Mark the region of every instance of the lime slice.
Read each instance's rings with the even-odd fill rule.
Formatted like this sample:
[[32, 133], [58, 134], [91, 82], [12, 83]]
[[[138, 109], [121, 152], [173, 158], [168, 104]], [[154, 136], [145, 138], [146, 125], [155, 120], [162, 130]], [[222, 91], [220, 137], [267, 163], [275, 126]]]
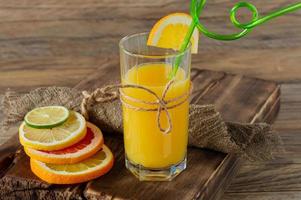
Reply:
[[66, 122], [69, 116], [69, 110], [66, 108], [62, 106], [48, 106], [46, 107], [39, 107], [34, 109], [26, 114], [25, 119], [24, 118], [26, 125], [27, 125], [33, 128], [43, 129], [47, 129], [55, 127], [61, 125], [65, 122]]

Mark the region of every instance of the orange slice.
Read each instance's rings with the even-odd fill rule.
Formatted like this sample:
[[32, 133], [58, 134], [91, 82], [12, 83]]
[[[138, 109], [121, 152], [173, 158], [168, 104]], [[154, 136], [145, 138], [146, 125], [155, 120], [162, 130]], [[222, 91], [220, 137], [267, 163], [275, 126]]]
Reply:
[[[160, 19], [153, 27], [150, 32], [148, 40], [147, 45], [159, 47], [164, 48], [170, 48], [175, 50], [179, 50], [182, 43], [191, 24], [192, 20], [191, 16], [185, 13], [172, 13]], [[192, 34], [191, 41], [191, 53], [197, 53], [198, 49], [198, 43], [199, 33], [196, 27]]]
[[106, 173], [112, 168], [113, 164], [113, 154], [107, 146], [103, 145], [102, 151], [99, 151], [89, 158], [79, 163], [73, 164], [67, 164], [63, 165], [51, 164], [44, 163], [30, 158], [30, 163], [32, 172], [41, 179], [48, 183], [55, 184], [71, 184], [84, 182], [100, 177]]
[[82, 140], [75, 144], [69, 147], [65, 148], [61, 150], [47, 151], [43, 151], [32, 149], [33, 148], [24, 147], [26, 154], [30, 157], [36, 160], [47, 163], [58, 164], [71, 164], [76, 163], [88, 158], [94, 154], [101, 149], [104, 142], [102, 133], [100, 129], [91, 123], [87, 122], [87, 132], [85, 136]]

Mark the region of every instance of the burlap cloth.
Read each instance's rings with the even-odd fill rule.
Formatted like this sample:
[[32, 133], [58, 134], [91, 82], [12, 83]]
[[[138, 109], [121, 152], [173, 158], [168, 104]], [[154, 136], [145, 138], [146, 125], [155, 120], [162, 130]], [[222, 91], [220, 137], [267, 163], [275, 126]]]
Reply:
[[[189, 116], [189, 146], [200, 148], [205, 148], [226, 153], [233, 153], [244, 157], [250, 160], [254, 160], [258, 161], [272, 159], [273, 153], [279, 151], [280, 138], [271, 128], [268, 124], [264, 123], [246, 124], [231, 122], [224, 122], [221, 115], [215, 109], [213, 105], [199, 105], [191, 104]], [[80, 105], [83, 99], [82, 92], [75, 89], [64, 87], [44, 87], [35, 89], [28, 93], [20, 95], [12, 91], [7, 91], [3, 99], [2, 105], [2, 109], [4, 113], [4, 117], [1, 123], [1, 132], [17, 125], [22, 121], [26, 113], [36, 107], [52, 105], [61, 105], [76, 111], [80, 111]], [[119, 100], [93, 104], [89, 107], [89, 121], [99, 126], [104, 133], [122, 133], [122, 117], [121, 104]]]

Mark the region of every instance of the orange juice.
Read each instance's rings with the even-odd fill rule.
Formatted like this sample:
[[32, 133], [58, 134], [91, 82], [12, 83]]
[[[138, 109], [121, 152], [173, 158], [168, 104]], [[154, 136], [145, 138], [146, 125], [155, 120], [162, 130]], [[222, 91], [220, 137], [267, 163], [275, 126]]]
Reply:
[[[157, 111], [138, 111], [123, 105], [123, 115], [124, 137], [126, 156], [133, 162], [148, 168], [166, 168], [179, 163], [183, 161], [186, 155], [187, 144], [188, 140], [188, 126], [189, 100], [187, 100], [183, 103], [175, 108], [168, 109], [171, 117], [172, 127], [172, 131], [166, 134], [162, 133], [158, 127], [157, 120]], [[126, 73], [122, 81], [123, 84], [134, 84], [143, 86], [149, 88], [161, 97], [167, 83], [169, 82], [168, 75], [171, 70], [171, 66], [164, 63], [148, 63], [131, 68], [127, 73]], [[173, 83], [167, 92], [165, 100], [168, 100], [188, 93], [190, 88], [190, 78], [188, 73], [187, 75], [181, 67], [178, 71]], [[133, 98], [148, 101], [156, 101], [155, 97], [145, 91], [132, 88], [123, 89], [124, 94]], [[127, 98], [125, 102], [136, 107], [151, 108], [158, 108], [158, 105], [146, 105], [139, 102], [133, 102]], [[167, 114], [163, 111], [160, 118], [160, 122], [163, 128], [168, 128]], [[173, 105], [179, 103], [180, 99], [175, 102], [171, 102], [167, 106]]]

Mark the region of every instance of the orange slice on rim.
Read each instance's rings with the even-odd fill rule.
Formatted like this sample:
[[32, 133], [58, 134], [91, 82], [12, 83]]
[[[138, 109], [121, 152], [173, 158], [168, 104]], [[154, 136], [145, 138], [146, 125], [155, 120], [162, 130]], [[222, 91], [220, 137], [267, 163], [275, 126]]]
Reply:
[[55, 184], [71, 184], [84, 182], [100, 177], [106, 173], [112, 168], [113, 164], [113, 154], [107, 146], [103, 145], [102, 151], [99, 151], [89, 158], [80, 162], [80, 163], [60, 165], [54, 164], [50, 164], [44, 163], [30, 158], [30, 164], [32, 172], [41, 179], [48, 183]]
[[102, 148], [104, 141], [102, 133], [100, 129], [91, 123], [87, 122], [87, 132], [85, 136], [82, 140], [75, 144], [69, 147], [60, 150], [48, 151], [36, 150], [31, 148], [25, 147], [23, 148], [28, 156], [36, 160], [47, 163], [58, 164], [70, 164], [79, 162], [93, 155]]
[[[192, 22], [191, 16], [185, 13], [172, 13], [162, 18], [153, 26], [151, 30], [148, 38], [147, 45], [159, 47], [164, 48], [170, 48], [175, 50], [179, 50], [181, 45], [182, 44], [190, 26]], [[191, 41], [191, 53], [197, 53], [198, 49], [198, 44], [199, 34], [198, 29], [195, 28], [192, 34]]]

